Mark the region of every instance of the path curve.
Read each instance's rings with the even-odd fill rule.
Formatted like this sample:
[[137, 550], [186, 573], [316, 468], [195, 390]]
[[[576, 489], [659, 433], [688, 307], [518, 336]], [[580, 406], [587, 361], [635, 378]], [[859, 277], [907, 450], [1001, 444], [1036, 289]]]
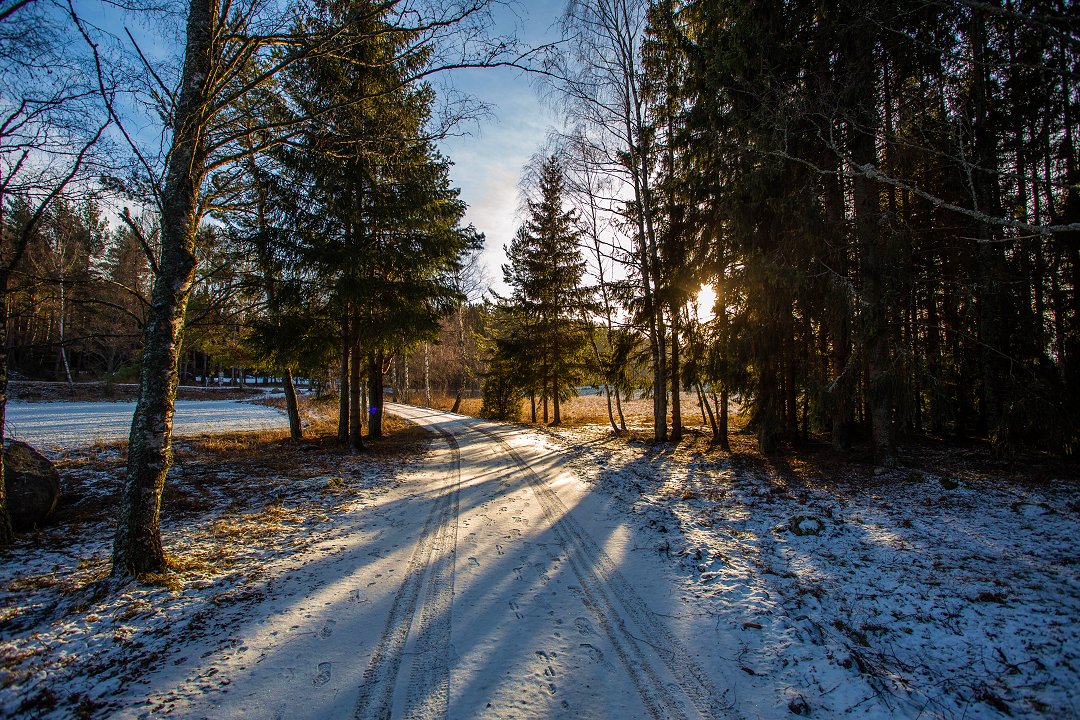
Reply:
[[[464, 465], [465, 483], [476, 490], [486, 474], [496, 474], [502, 487], [478, 507], [499, 502], [515, 493], [532, 498], [523, 504], [536, 503], [538, 512], [528, 514], [530, 533], [514, 544], [513, 528], [499, 527], [510, 545], [491, 544], [481, 556], [498, 557], [528, 541], [523, 538], [550, 533], [560, 561], [570, 569], [556, 576], [564, 582], [543, 582], [552, 588], [548, 614], [553, 637], [561, 634], [555, 629], [574, 614], [578, 633], [597, 641], [577, 644], [580, 656], [615, 658], [603, 669], [606, 684], [611, 684], [612, 670], [636, 693], [641, 708], [633, 715], [654, 718], [711, 718], [734, 717], [729, 699], [715, 687], [712, 679], [621, 572], [619, 563], [611, 557], [587, 528], [589, 512], [579, 512], [576, 504], [569, 506], [553, 487], [561, 482], [557, 467], [550, 464], [552, 458], [529, 442], [520, 443], [521, 435], [515, 429], [446, 413], [400, 405], [388, 405], [389, 411], [436, 431], [454, 446], [459, 467]], [[585, 696], [591, 686], [590, 673], [575, 673], [562, 692]], [[414, 687], [410, 679], [409, 694], [434, 692], [436, 688]], [[545, 650], [534, 650], [534, 655], [543, 662], [554, 656]], [[552, 679], [559, 674], [549, 662], [543, 673]], [[553, 681], [547, 685], [552, 697], [559, 692], [559, 685]], [[569, 701], [560, 705], [560, 716], [573, 710]], [[605, 697], [588, 698], [590, 706], [605, 702]], [[460, 456], [459, 445], [470, 448], [464, 460]], [[459, 491], [456, 485], [452, 495], [456, 506]], [[520, 603], [510, 599], [507, 606], [520, 608]], [[471, 525], [468, 515], [456, 520]], [[570, 503], [578, 499], [568, 492]]]

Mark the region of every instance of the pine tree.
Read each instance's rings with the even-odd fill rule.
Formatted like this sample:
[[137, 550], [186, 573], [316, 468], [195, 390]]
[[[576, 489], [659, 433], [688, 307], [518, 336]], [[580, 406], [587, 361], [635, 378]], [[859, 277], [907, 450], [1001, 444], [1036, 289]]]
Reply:
[[[529, 217], [507, 249], [509, 261], [503, 268], [505, 281], [513, 290], [502, 311], [503, 318], [516, 318], [520, 321], [510, 334], [499, 338], [493, 363], [496, 368], [518, 368], [522, 371], [518, 386], [527, 390], [534, 400], [533, 420], [535, 421], [535, 399], [538, 394], [543, 405], [542, 416], [544, 423], [561, 424], [561, 401], [571, 395], [583, 376], [583, 353], [585, 338], [581, 325], [581, 310], [589, 298], [581, 286], [585, 265], [580, 249], [575, 213], [563, 207], [564, 184], [563, 171], [557, 158], [552, 156], [544, 160], [539, 172], [538, 197], [527, 201]], [[488, 376], [488, 382], [506, 382], [502, 374]], [[549, 399], [553, 410], [549, 416]]]

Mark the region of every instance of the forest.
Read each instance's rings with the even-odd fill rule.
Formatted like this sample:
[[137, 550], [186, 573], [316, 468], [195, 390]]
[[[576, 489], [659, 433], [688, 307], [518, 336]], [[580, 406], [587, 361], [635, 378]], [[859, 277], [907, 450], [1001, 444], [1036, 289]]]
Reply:
[[[1023, 448], [1071, 455], [1080, 440], [1080, 177], [1076, 145], [1080, 64], [1080, 17], [1066, 0], [892, 3], [569, 0], [552, 43], [538, 48], [495, 35], [484, 0], [425, 6], [346, 0], [294, 4], [193, 0], [185, 8], [182, 60], [159, 65], [132, 33], [108, 33], [73, 5], [31, 0], [0, 5], [0, 300], [4, 305], [0, 359], [0, 422], [11, 379], [139, 383], [112, 572], [124, 576], [165, 567], [156, 513], [171, 460], [171, 420], [177, 385], [273, 378], [285, 384], [294, 439], [301, 435], [293, 378], [339, 398], [338, 440], [358, 450], [381, 433], [383, 397], [429, 401], [432, 388], [457, 398], [482, 391], [485, 417], [559, 424], [562, 404], [586, 384], [604, 388], [613, 432], [626, 430], [619, 399], [643, 394], [653, 400], [652, 440], [680, 442], [684, 392], [698, 399], [717, 447], [727, 449], [730, 412], [739, 412], [764, 454], [813, 436], [841, 451], [866, 446], [878, 465], [893, 466], [903, 442], [921, 436], [983, 440], [1001, 457]], [[470, 97], [440, 97], [429, 79], [457, 68], [518, 67], [558, 107], [563, 120], [523, 173], [519, 232], [486, 242], [506, 245], [505, 295], [486, 290], [476, 259], [485, 235], [469, 224], [438, 141], [482, 112]], [[12, 539], [0, 482], [0, 543]], [[697, 307], [702, 287], [712, 289], [712, 308]]]
[[[1080, 213], [1076, 143], [1078, 44], [1076, 9], [1065, 3], [872, 3], [571, 2], [562, 29], [575, 47], [555, 60], [551, 89], [565, 110], [566, 130], [553, 134], [551, 162], [537, 165], [528, 222], [510, 245], [506, 277], [514, 296], [499, 308], [498, 352], [489, 378], [527, 378], [521, 344], [537, 335], [546, 354], [524, 386], [507, 383], [502, 392], [538, 395], [556, 402], [592, 371], [610, 387], [629, 391], [644, 364], [654, 405], [654, 440], [681, 439], [680, 387], [706, 400], [715, 443], [727, 444], [729, 402], [737, 398], [765, 454], [799, 437], [827, 436], [838, 451], [868, 441], [877, 464], [894, 465], [898, 442], [911, 435], [985, 438], [1002, 456], [1023, 445], [1071, 454], [1077, 443], [1078, 278]], [[705, 322], [692, 307], [700, 286], [712, 287], [717, 300]], [[558, 216], [558, 195], [574, 210]], [[544, 266], [555, 257], [563, 272]]]

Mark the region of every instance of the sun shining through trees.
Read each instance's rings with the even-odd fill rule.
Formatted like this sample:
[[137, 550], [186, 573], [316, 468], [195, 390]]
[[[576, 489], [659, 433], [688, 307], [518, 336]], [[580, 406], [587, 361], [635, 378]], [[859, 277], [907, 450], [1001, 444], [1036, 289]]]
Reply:
[[696, 318], [701, 323], [707, 323], [715, 317], [715, 305], [717, 298], [716, 292], [712, 285], [706, 284], [701, 286], [692, 301]]
[[[1080, 411], [1080, 31], [1074, 4], [1050, 0], [749, 2], [745, 0], [308, 0], [188, 0], [182, 3], [0, 0], [0, 436], [40, 442], [49, 457], [0, 441], [0, 717], [429, 717], [783, 717], [1060, 717], [1078, 706], [1080, 639], [1074, 558]], [[542, 99], [555, 121], [540, 141], [548, 115], [523, 118], [514, 93], [491, 90], [520, 116], [461, 91], [460, 74], [496, 71]], [[471, 216], [452, 176], [455, 161], [508, 207]], [[492, 116], [513, 130], [509, 145], [467, 135]], [[503, 247], [500, 291], [481, 272], [492, 247]], [[57, 401], [32, 428], [28, 403]]]

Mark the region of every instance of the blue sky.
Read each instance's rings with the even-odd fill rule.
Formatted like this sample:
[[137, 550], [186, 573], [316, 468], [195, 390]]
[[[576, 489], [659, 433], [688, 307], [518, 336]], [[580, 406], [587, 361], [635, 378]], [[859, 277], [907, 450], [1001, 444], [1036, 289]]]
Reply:
[[[530, 78], [522, 71], [510, 68], [456, 71], [451, 79], [456, 89], [471, 94], [488, 105], [493, 114], [476, 125], [467, 126], [468, 135], [449, 138], [441, 146], [443, 151], [455, 164], [451, 172], [452, 181], [461, 189], [461, 197], [469, 206], [466, 220], [486, 235], [485, 249], [481, 257], [489, 281], [496, 290], [505, 290], [500, 267], [504, 259], [503, 246], [509, 243], [521, 220], [515, 216], [518, 200], [518, 181], [523, 167], [542, 145], [549, 129], [558, 123], [558, 113], [541, 101]], [[530, 0], [509, 8], [496, 8], [497, 31], [504, 34], [516, 31], [519, 37], [534, 46], [555, 40], [558, 36], [557, 22], [565, 5], [565, 0]]]
[[[518, 203], [518, 181], [523, 167], [544, 142], [548, 129], [557, 123], [557, 113], [540, 100], [530, 77], [521, 70], [510, 68], [452, 71], [434, 79], [436, 90], [448, 84], [457, 91], [471, 95], [488, 106], [489, 114], [478, 122], [460, 127], [460, 134], [441, 142], [441, 151], [455, 163], [450, 174], [454, 185], [461, 189], [461, 198], [468, 206], [466, 220], [487, 236], [481, 259], [488, 280], [497, 290], [504, 289], [500, 266], [504, 260], [503, 247], [511, 239], [521, 219], [514, 217]], [[166, 22], [162, 15], [125, 12], [100, 0], [83, 0], [76, 5], [81, 16], [95, 28], [102, 30], [130, 51], [124, 28], [129, 29], [155, 64], [177, 60], [185, 14], [184, 2], [171, 7]], [[508, 0], [492, 6], [495, 35], [515, 35], [531, 47], [551, 42], [558, 37], [557, 23], [567, 0]], [[143, 117], [143, 121], [129, 117], [129, 130], [152, 145], [160, 131], [154, 118]]]

